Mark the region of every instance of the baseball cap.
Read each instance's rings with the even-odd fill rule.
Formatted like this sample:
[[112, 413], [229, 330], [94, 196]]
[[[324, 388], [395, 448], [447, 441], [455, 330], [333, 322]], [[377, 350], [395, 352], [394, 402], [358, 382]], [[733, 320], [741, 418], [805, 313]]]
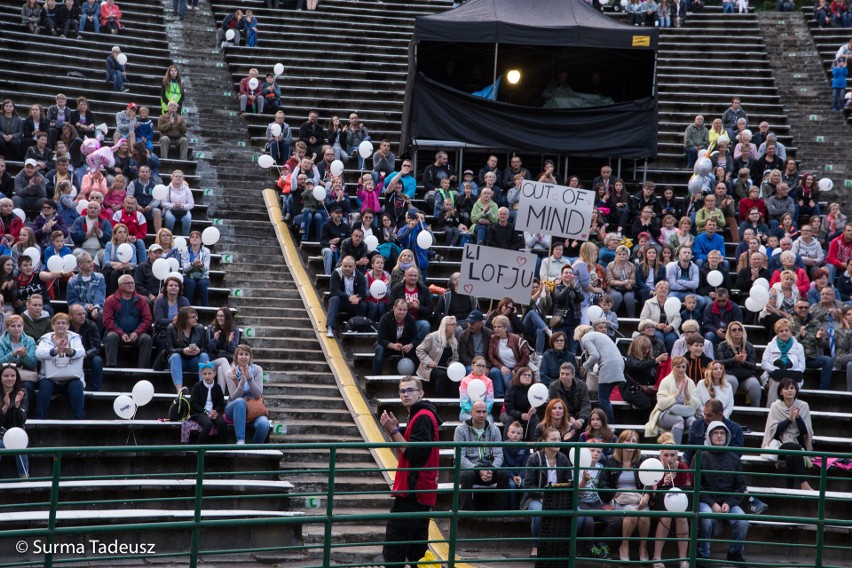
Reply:
[[482, 312], [478, 310], [474, 310], [470, 312], [470, 313], [467, 319], [468, 322], [471, 323], [482, 322], [485, 318]]
[[305, 182], [306, 187], [308, 185], [314, 186], [316, 185], [314, 179], [312, 178], [308, 178]]
[[25, 166], [30, 166], [37, 167], [37, 161], [34, 159], [30, 158], [25, 161]]
[[137, 109], [139, 108], [137, 104], [133, 102], [131, 102], [127, 105], [127, 109]]
[[150, 245], [148, 249], [148, 252], [161, 251], [163, 250], [162, 246], [158, 244], [154, 243], [155, 244]]
[[418, 215], [419, 211], [418, 209], [414, 208], [410, 209], [409, 209], [407, 213], [407, 217], [411, 219], [416, 219]]
[[463, 172], [463, 175], [472, 175], [475, 173], [472, 170], [468, 169]]

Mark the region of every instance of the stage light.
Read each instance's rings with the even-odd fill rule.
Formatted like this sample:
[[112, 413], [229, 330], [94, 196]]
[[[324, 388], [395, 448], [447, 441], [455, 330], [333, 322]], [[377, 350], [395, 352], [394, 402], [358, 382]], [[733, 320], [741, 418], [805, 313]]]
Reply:
[[520, 81], [521, 75], [520, 71], [514, 69], [507, 72], [507, 79], [510, 84], [516, 84]]

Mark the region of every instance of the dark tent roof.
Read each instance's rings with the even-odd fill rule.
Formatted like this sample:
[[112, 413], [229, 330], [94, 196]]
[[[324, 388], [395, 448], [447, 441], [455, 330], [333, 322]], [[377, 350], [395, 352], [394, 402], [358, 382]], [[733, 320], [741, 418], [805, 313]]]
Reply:
[[612, 49], [657, 49], [658, 30], [654, 28], [638, 28], [622, 24], [596, 10], [581, 0], [470, 0], [459, 7], [445, 12], [416, 18], [414, 36], [415, 44], [424, 41], [439, 41], [473, 43], [502, 43], [522, 45], [567, 46], [598, 47]]

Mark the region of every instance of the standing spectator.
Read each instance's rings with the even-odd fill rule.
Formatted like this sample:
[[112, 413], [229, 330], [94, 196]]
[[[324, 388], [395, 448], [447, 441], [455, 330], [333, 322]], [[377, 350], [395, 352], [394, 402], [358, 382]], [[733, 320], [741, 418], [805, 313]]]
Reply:
[[[429, 446], [404, 446], [396, 449], [399, 459], [393, 487], [394, 502], [390, 509], [391, 513], [429, 512], [436, 504], [439, 457], [438, 445]], [[440, 420], [436, 407], [425, 399], [421, 383], [412, 375], [399, 380], [399, 398], [409, 414], [408, 425], [404, 435], [400, 433], [399, 422], [393, 414], [384, 410], [379, 421], [393, 442], [438, 442]], [[392, 518], [388, 520], [382, 556], [388, 564], [417, 563], [427, 551], [429, 518], [425, 517], [420, 519]]]
[[[177, 112], [180, 113], [183, 107], [183, 102], [186, 95], [182, 82], [179, 70], [175, 65], [170, 65], [165, 72], [161, 85], [160, 99], [161, 103], [162, 114], [166, 115], [169, 111], [168, 105], [170, 101], [177, 103]], [[185, 0], [180, 1], [185, 2]]]
[[599, 379], [598, 388], [598, 398], [599, 404], [606, 414], [609, 423], [615, 423], [610, 397], [612, 390], [621, 383], [625, 382], [624, 371], [624, 360], [620, 352], [608, 335], [593, 330], [588, 325], [580, 325], [575, 330], [574, 339], [580, 342], [587, 357], [580, 370], [581, 376], [585, 377], [598, 366], [597, 374]]
[[450, 179], [451, 185], [456, 184], [458, 180], [453, 166], [448, 163], [448, 156], [445, 151], [441, 150], [435, 154], [435, 162], [426, 167], [423, 174], [423, 183], [425, 192], [436, 191], [440, 185], [440, 180], [446, 177]]
[[19, 160], [23, 155], [24, 148], [23, 144], [24, 126], [23, 122], [15, 111], [14, 102], [10, 99], [5, 99], [2, 104], [3, 106], [0, 118], [0, 154], [6, 158], [12, 160]]
[[345, 129], [346, 133], [347, 151], [348, 157], [356, 157], [358, 161], [358, 166], [360, 170], [364, 170], [364, 158], [360, 157], [359, 148], [360, 144], [365, 141], [372, 141], [367, 129], [359, 119], [357, 113], [352, 112], [349, 117], [349, 121]]
[[147, 300], [136, 292], [133, 276], [126, 274], [118, 278], [119, 289], [105, 301], [104, 310], [104, 325], [106, 333], [104, 340], [106, 356], [106, 366], [111, 367], [116, 367], [119, 344], [135, 347], [137, 351], [137, 368], [144, 369], [149, 368], [152, 341], [150, 334], [153, 318]]
[[747, 113], [741, 106], [741, 102], [739, 97], [734, 97], [732, 100], [731, 105], [725, 112], [722, 117], [723, 127], [727, 130], [730, 141], [736, 139], [737, 120], [741, 119], [745, 119], [747, 124], [748, 117]]
[[[113, 86], [113, 91], [118, 92], [129, 92], [129, 88], [127, 80], [126, 66], [118, 62], [118, 57], [121, 53], [120, 46], [113, 46], [111, 53], [106, 59], [106, 78], [107, 82], [111, 82]], [[102, 9], [107, 7], [106, 3], [101, 5]]]
[[[844, 107], [844, 94], [847, 86], [848, 64], [847, 60], [838, 58], [832, 63], [832, 111], [842, 111]], [[843, 18], [850, 18], [848, 11]], [[847, 20], [852, 22], [852, 19]]]
[[[544, 496], [544, 490], [555, 484], [569, 485], [571, 481], [570, 467], [571, 463], [566, 455], [560, 451], [558, 446], [553, 445], [537, 450], [528, 460], [523, 485], [525, 491], [521, 509], [531, 511], [542, 511]], [[531, 517], [531, 529], [532, 541], [530, 557], [534, 558], [538, 556], [538, 540], [540, 533], [541, 517]], [[559, 430], [552, 428], [546, 428], [538, 441], [556, 444], [562, 440]]]
[[763, 379], [768, 379], [767, 388], [767, 405], [771, 405], [777, 398], [777, 386], [784, 378], [791, 378], [799, 385], [803, 380], [803, 373], [806, 367], [806, 359], [804, 349], [793, 334], [790, 319], [780, 319], [774, 323], [775, 336], [767, 344], [763, 353], [761, 366], [764, 370]]

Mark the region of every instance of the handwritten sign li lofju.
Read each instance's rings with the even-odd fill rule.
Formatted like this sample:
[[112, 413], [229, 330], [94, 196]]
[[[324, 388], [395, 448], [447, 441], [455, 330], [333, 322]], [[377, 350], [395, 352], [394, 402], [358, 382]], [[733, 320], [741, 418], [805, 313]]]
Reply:
[[465, 244], [463, 254], [459, 290], [465, 294], [497, 300], [508, 297], [520, 305], [524, 305], [530, 301], [530, 291], [535, 274], [536, 258], [534, 254], [469, 244]]
[[594, 207], [594, 192], [570, 187], [525, 180], [522, 184], [518, 211], [515, 226], [516, 230], [550, 235], [575, 240], [588, 240]]

